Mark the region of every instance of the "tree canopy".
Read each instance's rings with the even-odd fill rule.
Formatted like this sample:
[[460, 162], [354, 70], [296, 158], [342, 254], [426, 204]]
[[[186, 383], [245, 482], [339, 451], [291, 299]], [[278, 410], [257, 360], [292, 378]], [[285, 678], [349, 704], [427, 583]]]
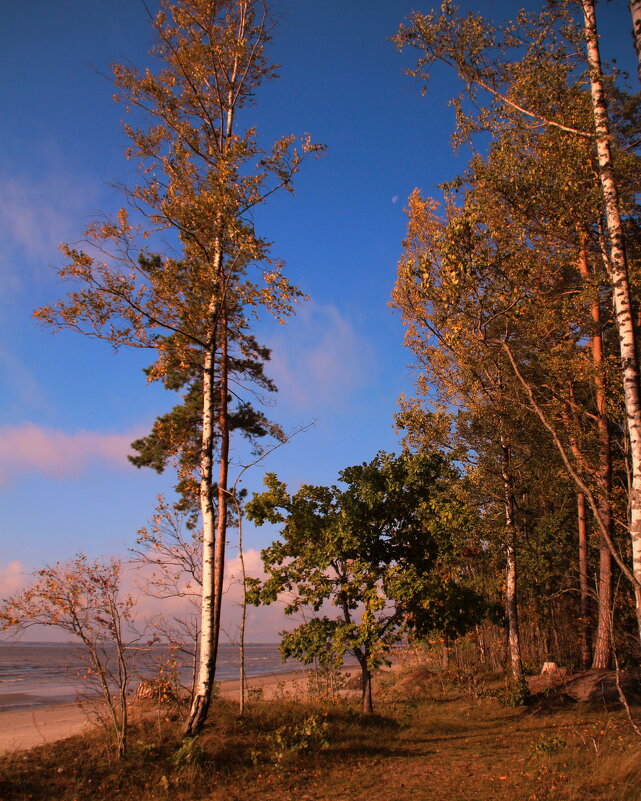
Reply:
[[283, 593], [289, 597], [285, 611], [289, 615], [309, 608], [314, 614], [325, 610], [327, 601], [336, 609], [335, 615], [316, 616], [282, 637], [282, 654], [307, 662], [317, 659], [324, 664], [341, 664], [345, 653], [352, 652], [361, 667], [364, 709], [371, 711], [371, 672], [384, 662], [391, 646], [408, 632], [423, 636], [435, 630], [454, 638], [479, 619], [482, 603], [461, 574], [453, 556], [473, 537], [475, 522], [466, 506], [456, 499], [457, 470], [441, 453], [404, 453], [398, 457], [380, 452], [371, 462], [346, 468], [338, 475], [341, 486], [323, 487], [304, 485], [292, 496], [273, 473], [265, 476], [266, 492], [254, 496], [246, 505], [247, 517], [259, 526], [267, 522], [281, 526], [281, 538], [261, 552], [267, 578], [263, 583], [253, 581], [253, 603], [271, 603]]

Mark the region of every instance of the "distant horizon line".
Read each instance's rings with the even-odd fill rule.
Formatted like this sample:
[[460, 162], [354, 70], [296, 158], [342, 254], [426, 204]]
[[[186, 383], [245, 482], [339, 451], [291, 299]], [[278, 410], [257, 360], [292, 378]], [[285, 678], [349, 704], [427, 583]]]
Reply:
[[[0, 645], [35, 645], [58, 646], [73, 645], [83, 647], [83, 643], [76, 640], [57, 641], [5, 640], [0, 640]], [[245, 642], [245, 647], [249, 646], [266, 645], [279, 645], [281, 641], [268, 641], [266, 642]], [[170, 645], [168, 641], [150, 643], [139, 647], [148, 647], [164, 645]], [[240, 644], [229, 641], [224, 641], [219, 645], [232, 645], [240, 648]]]

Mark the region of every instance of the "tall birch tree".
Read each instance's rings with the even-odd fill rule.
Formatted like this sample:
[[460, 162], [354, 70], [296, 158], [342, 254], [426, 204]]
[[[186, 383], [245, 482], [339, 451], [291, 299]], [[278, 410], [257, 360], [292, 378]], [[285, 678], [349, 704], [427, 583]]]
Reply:
[[612, 133], [599, 46], [594, 0], [581, 0], [587, 54], [599, 176], [603, 193], [604, 213], [607, 229], [607, 261], [612, 289], [616, 323], [619, 339], [624, 401], [632, 467], [632, 477], [630, 489], [630, 513], [629, 526], [632, 545], [632, 567], [639, 633], [641, 637], [641, 385], [635, 325], [624, 230], [621, 218], [620, 194], [612, 158]]
[[[152, 52], [154, 67], [143, 72], [121, 65], [113, 66], [117, 95], [133, 117], [124, 128], [132, 143], [126, 155], [139, 164], [139, 183], [123, 188], [130, 205], [114, 218], [89, 224], [83, 246], [62, 248], [69, 262], [59, 273], [76, 284], [66, 299], [38, 311], [36, 316], [53, 326], [73, 329], [111, 342], [156, 350], [156, 359], [147, 377], [161, 380], [177, 370], [198, 372], [200, 440], [195, 469], [198, 502], [203, 532], [201, 633], [198, 680], [186, 734], [197, 735], [206, 719], [213, 687], [220, 618], [227, 520], [231, 374], [232, 359], [261, 360], [261, 352], [249, 332], [248, 309], [266, 308], [282, 322], [301, 293], [283, 276], [280, 263], [271, 258], [267, 243], [256, 234], [250, 212], [277, 190], [292, 191], [292, 180], [305, 156], [319, 150], [305, 137], [298, 147], [292, 135], [277, 140], [268, 151], [259, 145], [255, 129], [244, 122], [258, 86], [276, 74], [265, 53], [273, 23], [262, 0], [161, 0], [161, 9], [153, 21], [157, 42]], [[173, 234], [174, 250], [156, 259], [150, 245], [162, 231]]]

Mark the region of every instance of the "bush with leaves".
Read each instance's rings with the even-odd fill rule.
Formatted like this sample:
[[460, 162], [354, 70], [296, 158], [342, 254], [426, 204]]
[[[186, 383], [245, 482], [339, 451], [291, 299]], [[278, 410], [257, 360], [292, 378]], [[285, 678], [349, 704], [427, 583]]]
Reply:
[[43, 626], [57, 628], [71, 635], [81, 643], [87, 665], [85, 676], [88, 685], [105, 705], [106, 714], [99, 713], [100, 720], [111, 733], [119, 758], [125, 755], [127, 745], [128, 713], [127, 698], [130, 680], [130, 666], [127, 659], [127, 650], [133, 643], [132, 611], [135, 602], [131, 595], [123, 595], [121, 591], [122, 564], [116, 559], [90, 561], [84, 554], [78, 554], [68, 562], [46, 567], [34, 573], [36, 580], [30, 587], [0, 602], [0, 629], [21, 633], [33, 626]]

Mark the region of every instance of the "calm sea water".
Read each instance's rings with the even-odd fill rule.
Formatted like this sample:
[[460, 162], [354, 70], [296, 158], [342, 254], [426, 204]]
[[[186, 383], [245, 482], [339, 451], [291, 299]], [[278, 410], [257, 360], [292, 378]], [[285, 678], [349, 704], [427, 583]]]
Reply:
[[[63, 703], [74, 701], [79, 692], [87, 692], [87, 684], [82, 677], [86, 664], [81, 646], [75, 644], [21, 643], [0, 643], [0, 710]], [[245, 654], [246, 676], [255, 676], [285, 672], [300, 668], [301, 664], [291, 661], [283, 664], [276, 644], [247, 644]], [[130, 655], [131, 664], [132, 688], [141, 678], [157, 675], [158, 665], [170, 655], [166, 647], [156, 646], [142, 650], [133, 651]], [[221, 681], [238, 678], [239, 670], [238, 646], [222, 643], [219, 647], [216, 678]], [[191, 669], [186, 659], [179, 667], [181, 681], [187, 686], [190, 682]]]

